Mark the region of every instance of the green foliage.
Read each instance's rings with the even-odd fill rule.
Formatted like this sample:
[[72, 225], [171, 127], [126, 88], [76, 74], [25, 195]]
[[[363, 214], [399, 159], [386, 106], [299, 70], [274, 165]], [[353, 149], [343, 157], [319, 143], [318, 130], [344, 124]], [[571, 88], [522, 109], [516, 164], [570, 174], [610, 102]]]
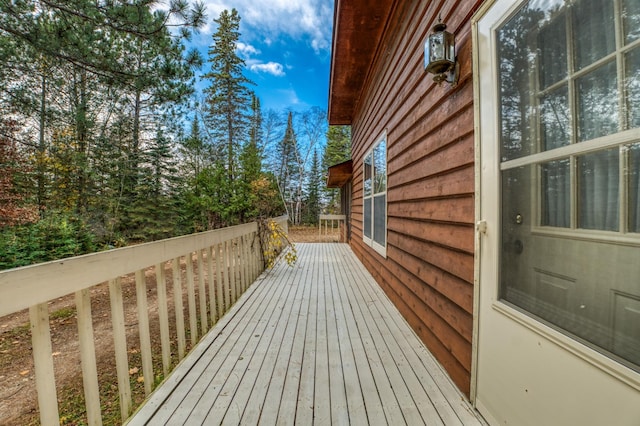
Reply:
[[79, 255], [96, 251], [95, 238], [85, 223], [66, 213], [49, 212], [46, 217], [33, 224], [23, 225], [0, 230], [0, 269], [6, 269]]
[[305, 209], [304, 222], [307, 224], [317, 224], [321, 213], [320, 202], [321, 178], [322, 178], [317, 150], [314, 150], [311, 165], [307, 187], [306, 210]]
[[327, 133], [327, 142], [323, 157], [323, 167], [324, 169], [348, 160], [351, 154], [351, 130], [350, 126], [329, 126]]
[[[327, 133], [327, 142], [323, 156], [323, 169], [325, 170], [332, 166], [343, 162], [349, 160], [351, 153], [351, 130], [350, 126], [329, 126]], [[328, 199], [327, 210], [332, 213], [339, 213], [339, 190], [326, 188], [325, 191], [326, 198]]]
[[235, 178], [240, 145], [247, 135], [250, 121], [251, 93], [247, 86], [254, 83], [243, 75], [244, 61], [236, 54], [236, 48], [240, 35], [239, 31], [240, 17], [236, 9], [224, 10], [214, 22], [219, 26], [212, 36], [213, 42], [208, 51], [211, 70], [202, 77], [209, 81], [210, 85], [204, 91], [206, 95], [206, 121], [212, 133], [215, 148], [218, 152], [223, 153], [229, 184]]

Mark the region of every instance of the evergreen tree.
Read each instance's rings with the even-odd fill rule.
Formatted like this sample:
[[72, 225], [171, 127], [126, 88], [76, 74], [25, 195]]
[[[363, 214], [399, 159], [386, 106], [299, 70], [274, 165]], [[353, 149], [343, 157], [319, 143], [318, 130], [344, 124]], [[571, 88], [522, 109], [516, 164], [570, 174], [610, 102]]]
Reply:
[[[330, 167], [348, 160], [351, 155], [351, 126], [329, 126], [327, 133], [327, 143], [324, 152], [322, 161], [323, 165], [323, 170], [327, 170]], [[339, 213], [339, 190], [325, 187], [324, 191], [327, 201], [327, 207], [330, 212], [335, 213]]]
[[281, 198], [285, 206], [288, 216], [295, 222], [293, 215], [295, 211], [295, 189], [297, 185], [298, 173], [297, 160], [298, 156], [297, 147], [297, 140], [293, 125], [293, 115], [289, 111], [287, 121], [287, 126], [283, 137], [279, 142], [276, 151], [276, 156], [278, 163], [276, 173], [278, 186]]
[[326, 137], [327, 138], [327, 142], [323, 156], [323, 168], [325, 169], [348, 160], [351, 154], [351, 126], [329, 126]]
[[251, 119], [249, 133], [249, 138], [242, 148], [240, 159], [241, 172], [240, 179], [236, 179], [237, 185], [238, 202], [242, 205], [239, 212], [241, 222], [247, 221], [261, 215], [257, 207], [257, 200], [258, 194], [255, 193], [255, 182], [261, 178], [262, 174], [262, 117], [259, 98], [252, 94]]
[[321, 210], [320, 190], [322, 177], [320, 166], [319, 158], [317, 150], [314, 150], [313, 153], [307, 186], [306, 190], [307, 194], [306, 203], [306, 212], [304, 221], [308, 224], [317, 224]]
[[216, 144], [216, 149], [224, 153], [226, 170], [228, 179], [226, 183], [230, 186], [235, 177], [240, 145], [246, 140], [250, 121], [251, 92], [246, 85], [254, 84], [241, 73], [245, 62], [236, 53], [236, 46], [240, 35], [239, 31], [240, 17], [236, 9], [224, 10], [214, 22], [218, 24], [218, 28], [212, 36], [213, 42], [208, 51], [211, 70], [202, 77], [210, 81], [210, 86], [205, 89], [207, 105], [207, 124], [210, 128]]

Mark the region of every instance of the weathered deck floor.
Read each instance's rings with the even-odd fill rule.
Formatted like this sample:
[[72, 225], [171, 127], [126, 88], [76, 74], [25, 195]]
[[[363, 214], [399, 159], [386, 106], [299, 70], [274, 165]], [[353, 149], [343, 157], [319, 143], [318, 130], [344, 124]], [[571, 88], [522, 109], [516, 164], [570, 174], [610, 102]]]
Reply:
[[372, 424], [409, 425], [428, 424], [465, 425], [482, 424], [473, 410], [443, 372], [347, 245], [341, 244], [298, 244], [298, 262], [292, 269], [282, 262], [259, 279], [202, 341], [134, 417], [129, 424], [175, 425], [221, 424]]

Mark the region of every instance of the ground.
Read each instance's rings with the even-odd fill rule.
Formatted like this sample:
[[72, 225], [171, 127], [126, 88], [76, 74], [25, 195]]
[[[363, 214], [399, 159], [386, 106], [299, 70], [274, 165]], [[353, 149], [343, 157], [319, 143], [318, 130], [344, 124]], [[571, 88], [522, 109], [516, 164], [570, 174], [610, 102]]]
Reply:
[[[0, 425], [28, 425], [39, 424], [35, 386], [28, 311], [24, 310], [5, 317], [0, 317]], [[86, 424], [80, 367], [74, 297], [70, 295], [53, 301], [49, 305], [53, 356], [61, 421], [65, 425]], [[91, 289], [91, 302], [101, 398], [104, 425], [120, 424], [118, 394], [110, 316], [111, 316], [108, 285], [104, 283]], [[135, 300], [135, 284], [132, 276], [126, 276], [122, 281], [131, 383], [134, 406], [144, 401], [144, 390], [137, 327], [137, 318]], [[153, 350], [154, 354], [154, 371], [161, 371], [159, 331], [157, 325], [156, 283], [152, 271], [147, 271], [146, 277]], [[328, 235], [319, 235], [318, 227], [290, 227], [289, 235], [292, 242], [338, 241], [338, 233], [329, 229]], [[175, 331], [172, 327], [172, 351], [176, 348]], [[170, 323], [175, 323], [175, 312], [170, 308]], [[173, 306], [171, 289], [168, 288], [169, 307]], [[163, 380], [162, 374], [155, 376], [154, 381]], [[185, 321], [188, 326], [188, 312], [185, 311]], [[177, 363], [177, 356], [172, 356], [173, 363]]]

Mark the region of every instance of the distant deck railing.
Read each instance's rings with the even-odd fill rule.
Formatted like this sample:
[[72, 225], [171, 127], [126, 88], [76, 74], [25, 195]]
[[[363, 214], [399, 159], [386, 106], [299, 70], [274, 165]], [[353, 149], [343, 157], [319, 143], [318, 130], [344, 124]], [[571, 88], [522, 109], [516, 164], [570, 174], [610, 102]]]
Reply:
[[330, 236], [337, 236], [339, 242], [346, 242], [345, 236], [343, 235], [346, 231], [345, 227], [346, 223], [346, 215], [340, 215], [320, 214], [319, 217], [319, 238]]
[[[167, 376], [172, 365], [167, 292], [167, 269], [170, 265], [177, 340], [177, 356], [179, 361], [185, 356], [186, 340], [184, 310], [188, 311], [190, 341], [192, 347], [233, 304], [263, 270], [262, 254], [259, 243], [258, 223], [247, 224], [144, 244], [70, 258], [0, 272], [0, 317], [29, 309], [36, 386], [41, 424], [46, 425], [60, 425], [54, 368], [48, 302], [75, 293], [79, 346], [87, 419], [90, 425], [102, 425], [102, 418], [93, 328], [90, 291], [93, 286], [108, 282], [121, 417], [123, 421], [133, 412], [121, 278], [130, 274], [135, 274], [137, 313], [145, 395], [149, 395], [153, 389], [154, 379], [150, 328], [148, 311], [146, 274], [155, 275], [163, 375]], [[187, 307], [184, 306], [182, 274], [182, 263], [186, 270]], [[287, 218], [284, 216], [274, 220], [287, 230]]]

